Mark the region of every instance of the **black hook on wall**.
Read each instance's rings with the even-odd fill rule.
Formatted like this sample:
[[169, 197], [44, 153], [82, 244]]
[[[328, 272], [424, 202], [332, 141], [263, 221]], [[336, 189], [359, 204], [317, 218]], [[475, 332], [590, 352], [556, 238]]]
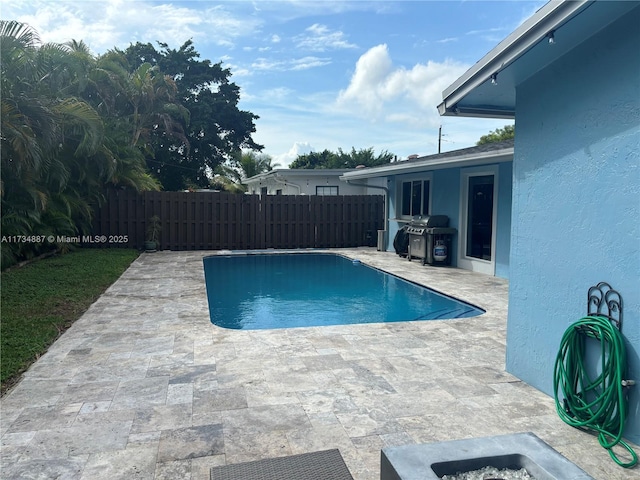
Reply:
[[605, 317], [611, 321], [617, 329], [621, 331], [622, 326], [623, 304], [621, 295], [606, 282], [601, 282], [596, 285], [589, 288], [587, 302], [587, 316], [598, 316]]

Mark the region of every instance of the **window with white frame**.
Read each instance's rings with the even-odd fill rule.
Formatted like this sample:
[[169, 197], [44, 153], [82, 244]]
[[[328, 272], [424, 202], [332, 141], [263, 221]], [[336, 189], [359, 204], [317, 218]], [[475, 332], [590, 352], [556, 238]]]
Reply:
[[338, 186], [316, 186], [316, 195], [338, 195]]
[[401, 204], [400, 212], [402, 217], [411, 217], [420, 215], [422, 216], [429, 215], [430, 205], [430, 180], [420, 179], [403, 181], [400, 188]]

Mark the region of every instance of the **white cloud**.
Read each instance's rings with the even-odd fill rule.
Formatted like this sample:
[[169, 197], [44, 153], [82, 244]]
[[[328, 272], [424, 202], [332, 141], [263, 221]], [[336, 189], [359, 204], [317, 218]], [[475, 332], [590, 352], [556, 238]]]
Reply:
[[355, 70], [347, 87], [339, 92], [335, 106], [344, 111], [353, 111], [368, 119], [397, 122], [404, 122], [414, 126], [437, 125], [439, 120], [436, 107], [442, 101], [441, 92], [462, 74], [469, 67], [459, 62], [447, 60], [441, 63], [431, 61], [414, 65], [411, 69], [394, 66], [386, 44], [382, 44], [372, 48], [361, 56], [356, 63]]
[[281, 40], [280, 36], [276, 34], [274, 34], [273, 36], [272, 34], [271, 41], [273, 43], [279, 43]]
[[261, 57], [252, 62], [251, 67], [254, 70], [283, 70], [285, 66], [283, 66], [285, 62], [274, 60], [270, 60]]
[[306, 33], [295, 37], [294, 40], [298, 48], [306, 50], [321, 52], [332, 50], [357, 48], [358, 46], [347, 41], [343, 32], [339, 31], [331, 32], [327, 26], [315, 23], [305, 30]]
[[436, 41], [436, 43], [439, 43], [443, 44], [453, 42], [455, 42], [459, 40], [457, 37], [447, 37], [449, 38], [444, 38]]
[[372, 12], [380, 14], [402, 12], [402, 7], [395, 4], [401, 2], [376, 1], [354, 1], [334, 0], [330, 1], [324, 0], [281, 0], [277, 1], [253, 1], [254, 5], [259, 2], [260, 8], [254, 9], [264, 14], [268, 12], [279, 22], [285, 22], [292, 21], [297, 19], [320, 16], [339, 15], [352, 12]]
[[223, 45], [231, 47], [238, 37], [255, 33], [261, 28], [261, 20], [251, 16], [234, 15], [223, 6], [218, 5], [201, 10], [174, 4], [159, 4], [149, 1], [104, 0], [99, 3], [99, 9], [97, 2], [60, 0], [55, 2], [43, 0], [34, 0], [27, 9], [20, 6], [11, 6], [11, 2], [3, 2], [3, 15], [31, 25], [37, 31], [44, 42], [56, 42], [61, 43], [73, 39], [85, 41], [95, 53], [101, 53], [113, 47], [126, 48], [130, 43], [163, 41], [172, 46], [179, 46], [191, 38], [197, 43]]
[[467, 31], [465, 35], [471, 36], [475, 36], [486, 42], [494, 44], [500, 42], [505, 36], [508, 32], [512, 30], [510, 27], [504, 26], [506, 27], [497, 27], [485, 29]]
[[288, 168], [291, 163], [296, 160], [299, 155], [307, 154], [315, 150], [310, 143], [306, 142], [295, 142], [291, 148], [287, 152], [277, 155], [273, 156], [273, 164], [280, 164], [281, 168]]
[[312, 68], [319, 67], [330, 64], [331, 60], [328, 58], [323, 58], [311, 56], [307, 56], [302, 58], [293, 60], [292, 62], [292, 70], [304, 70]]
[[[247, 68], [241, 67], [235, 64], [230, 63], [225, 61], [224, 67], [230, 69], [232, 73], [233, 78], [244, 77], [249, 77], [253, 75], [253, 71]], [[245, 95], [243, 92], [242, 96], [244, 99]]]
[[372, 48], [360, 57], [356, 64], [355, 71], [346, 90], [340, 91], [338, 98], [338, 104], [346, 107], [353, 105], [363, 108], [367, 115], [374, 114], [379, 115], [383, 108], [380, 88], [384, 86], [386, 80], [392, 71], [392, 62], [388, 52], [386, 43]]
[[268, 89], [260, 92], [260, 96], [264, 98], [268, 98], [271, 102], [278, 103], [286, 101], [295, 93], [292, 89], [285, 87], [278, 87], [274, 88]]
[[467, 32], [466, 31], [466, 35], [482, 35], [496, 33], [502, 32], [506, 30], [506, 27], [496, 27], [492, 28], [476, 30], [471, 30]]
[[261, 57], [257, 59], [251, 64], [251, 68], [256, 71], [292, 71], [305, 70], [330, 64], [331, 62], [330, 58], [322, 57], [308, 56], [301, 58], [295, 59], [277, 60], [269, 59]]

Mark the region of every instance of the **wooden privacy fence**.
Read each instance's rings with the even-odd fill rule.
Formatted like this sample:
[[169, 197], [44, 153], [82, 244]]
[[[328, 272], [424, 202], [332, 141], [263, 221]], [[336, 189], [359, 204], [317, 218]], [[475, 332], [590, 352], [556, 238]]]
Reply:
[[167, 250], [236, 250], [272, 248], [281, 249], [376, 246], [377, 230], [383, 228], [383, 196], [268, 196], [232, 194], [220, 192], [145, 192], [141, 194], [129, 190], [109, 191], [105, 204], [97, 210], [92, 236], [95, 246], [117, 246], [142, 249], [144, 245], [149, 219], [156, 214], [161, 220], [160, 248]]

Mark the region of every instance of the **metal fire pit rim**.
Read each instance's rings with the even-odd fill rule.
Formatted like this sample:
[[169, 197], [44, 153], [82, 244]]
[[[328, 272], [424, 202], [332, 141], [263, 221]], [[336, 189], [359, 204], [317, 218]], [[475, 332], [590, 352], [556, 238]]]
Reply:
[[[556, 480], [594, 480], [592, 477], [531, 432], [519, 433], [433, 443], [384, 448], [381, 452], [381, 480], [437, 480], [441, 478], [431, 466], [450, 462], [452, 469], [473, 460], [493, 459], [499, 457], [521, 456], [543, 471], [545, 476], [541, 480], [549, 479]], [[459, 472], [472, 471], [482, 467], [495, 465], [486, 464], [466, 470], [451, 471], [444, 473], [454, 475]]]

